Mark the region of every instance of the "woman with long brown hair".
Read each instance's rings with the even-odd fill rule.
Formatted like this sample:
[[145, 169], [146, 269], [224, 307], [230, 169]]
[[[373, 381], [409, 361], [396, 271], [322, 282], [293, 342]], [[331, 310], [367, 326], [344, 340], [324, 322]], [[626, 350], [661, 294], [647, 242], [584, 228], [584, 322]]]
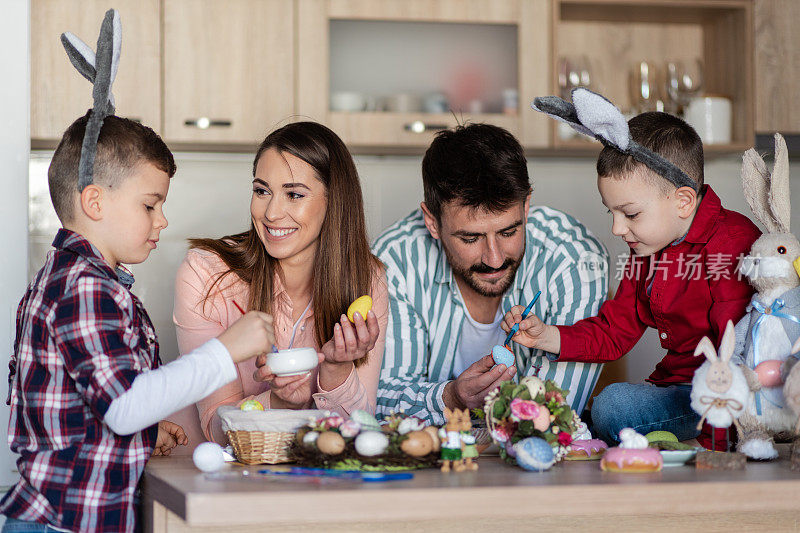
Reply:
[[[263, 357], [238, 365], [239, 377], [197, 404], [202, 431], [208, 440], [225, 441], [215, 409], [221, 405], [237, 405], [255, 398], [266, 408], [325, 408], [346, 415], [358, 408], [374, 412], [388, 313], [387, 289], [382, 264], [371, 254], [367, 240], [361, 188], [353, 159], [339, 137], [327, 127], [309, 121], [288, 124], [268, 135], [258, 148], [253, 165], [253, 191], [250, 204], [251, 226], [248, 231], [218, 239], [194, 239], [177, 276], [174, 316], [180, 353], [186, 353], [226, 329], [243, 311], [258, 310], [273, 315], [277, 349], [315, 347], [320, 363], [316, 370], [300, 376], [279, 377], [272, 374]], [[350, 303], [363, 294], [371, 294], [375, 305], [366, 317], [356, 316], [354, 325], [344, 315]]]

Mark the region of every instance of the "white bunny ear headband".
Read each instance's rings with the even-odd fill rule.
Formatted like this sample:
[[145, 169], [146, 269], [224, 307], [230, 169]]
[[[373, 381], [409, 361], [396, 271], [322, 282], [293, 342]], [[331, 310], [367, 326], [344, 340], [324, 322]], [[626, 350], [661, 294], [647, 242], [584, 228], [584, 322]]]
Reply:
[[604, 97], [584, 88], [576, 88], [571, 92], [573, 104], [555, 96], [538, 97], [532, 102], [531, 107], [569, 125], [578, 132], [597, 139], [602, 143], [630, 156], [651, 169], [678, 187], [689, 187], [696, 191], [698, 187], [695, 181], [673, 163], [636, 142], [632, 139], [626, 119], [616, 106]]
[[98, 140], [104, 119], [115, 112], [114, 100], [111, 88], [117, 72], [121, 48], [121, 26], [119, 14], [116, 10], [112, 9], [106, 12], [97, 42], [97, 53], [72, 33], [66, 32], [61, 35], [61, 41], [73, 66], [93, 84], [93, 106], [86, 128], [81, 151], [79, 170], [78, 190], [82, 191], [86, 186], [93, 183], [93, 172]]

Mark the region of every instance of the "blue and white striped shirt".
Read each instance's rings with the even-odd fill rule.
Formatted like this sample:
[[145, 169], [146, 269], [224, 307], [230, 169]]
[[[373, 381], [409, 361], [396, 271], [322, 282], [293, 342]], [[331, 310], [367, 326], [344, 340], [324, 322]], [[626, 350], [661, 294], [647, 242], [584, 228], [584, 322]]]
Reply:
[[[372, 250], [386, 266], [389, 295], [389, 319], [377, 401], [377, 414], [382, 417], [400, 411], [439, 424], [443, 424], [443, 391], [446, 384], [457, 376], [453, 375], [454, 358], [466, 310], [440, 242], [432, 237], [425, 226], [421, 210], [416, 210], [387, 229], [375, 242]], [[608, 255], [603, 245], [577, 220], [559, 211], [546, 207], [530, 207], [526, 227], [526, 251], [513, 283], [502, 299], [501, 307], [504, 314], [514, 305], [526, 305], [540, 288], [543, 293], [532, 311], [546, 323], [555, 325], [570, 324], [596, 314], [607, 294], [608, 276]], [[512, 343], [517, 369], [517, 378], [535, 373], [538, 366], [540, 378], [553, 380], [569, 392], [568, 401], [579, 414], [584, 409], [602, 368], [600, 364], [549, 361], [544, 352]]]

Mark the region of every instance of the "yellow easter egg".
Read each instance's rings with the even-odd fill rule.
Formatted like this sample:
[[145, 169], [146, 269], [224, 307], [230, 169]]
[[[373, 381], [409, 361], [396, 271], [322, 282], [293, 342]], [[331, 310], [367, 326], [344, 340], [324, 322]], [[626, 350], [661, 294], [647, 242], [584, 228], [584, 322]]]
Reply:
[[240, 405], [240, 410], [245, 411], [263, 411], [265, 410], [263, 406], [259, 401], [255, 400], [247, 400]]
[[354, 323], [354, 315], [357, 311], [365, 321], [367, 313], [371, 310], [373, 303], [372, 298], [368, 295], [364, 295], [355, 300], [349, 307], [347, 311], [347, 318]]

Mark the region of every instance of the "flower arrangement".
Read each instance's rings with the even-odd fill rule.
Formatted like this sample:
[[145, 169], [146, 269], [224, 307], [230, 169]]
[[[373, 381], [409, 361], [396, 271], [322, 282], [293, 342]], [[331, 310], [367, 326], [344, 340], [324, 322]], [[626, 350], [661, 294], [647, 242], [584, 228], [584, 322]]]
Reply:
[[568, 391], [561, 389], [551, 380], [543, 381], [537, 377], [523, 377], [519, 384], [509, 381], [503, 383], [486, 397], [484, 408], [475, 410], [477, 416], [485, 419], [491, 438], [500, 448], [500, 456], [509, 464], [516, 464], [514, 444], [528, 437], [538, 437], [544, 439], [553, 449], [557, 461], [565, 456], [581, 421], [565, 401]]
[[300, 465], [343, 470], [406, 470], [436, 466], [439, 460], [439, 440], [437, 434], [438, 428], [426, 425], [422, 420], [402, 414], [392, 414], [382, 426], [372, 415], [364, 411], [354, 411], [349, 419], [329, 413], [324, 416], [312, 419], [297, 431], [290, 449], [290, 457]]

